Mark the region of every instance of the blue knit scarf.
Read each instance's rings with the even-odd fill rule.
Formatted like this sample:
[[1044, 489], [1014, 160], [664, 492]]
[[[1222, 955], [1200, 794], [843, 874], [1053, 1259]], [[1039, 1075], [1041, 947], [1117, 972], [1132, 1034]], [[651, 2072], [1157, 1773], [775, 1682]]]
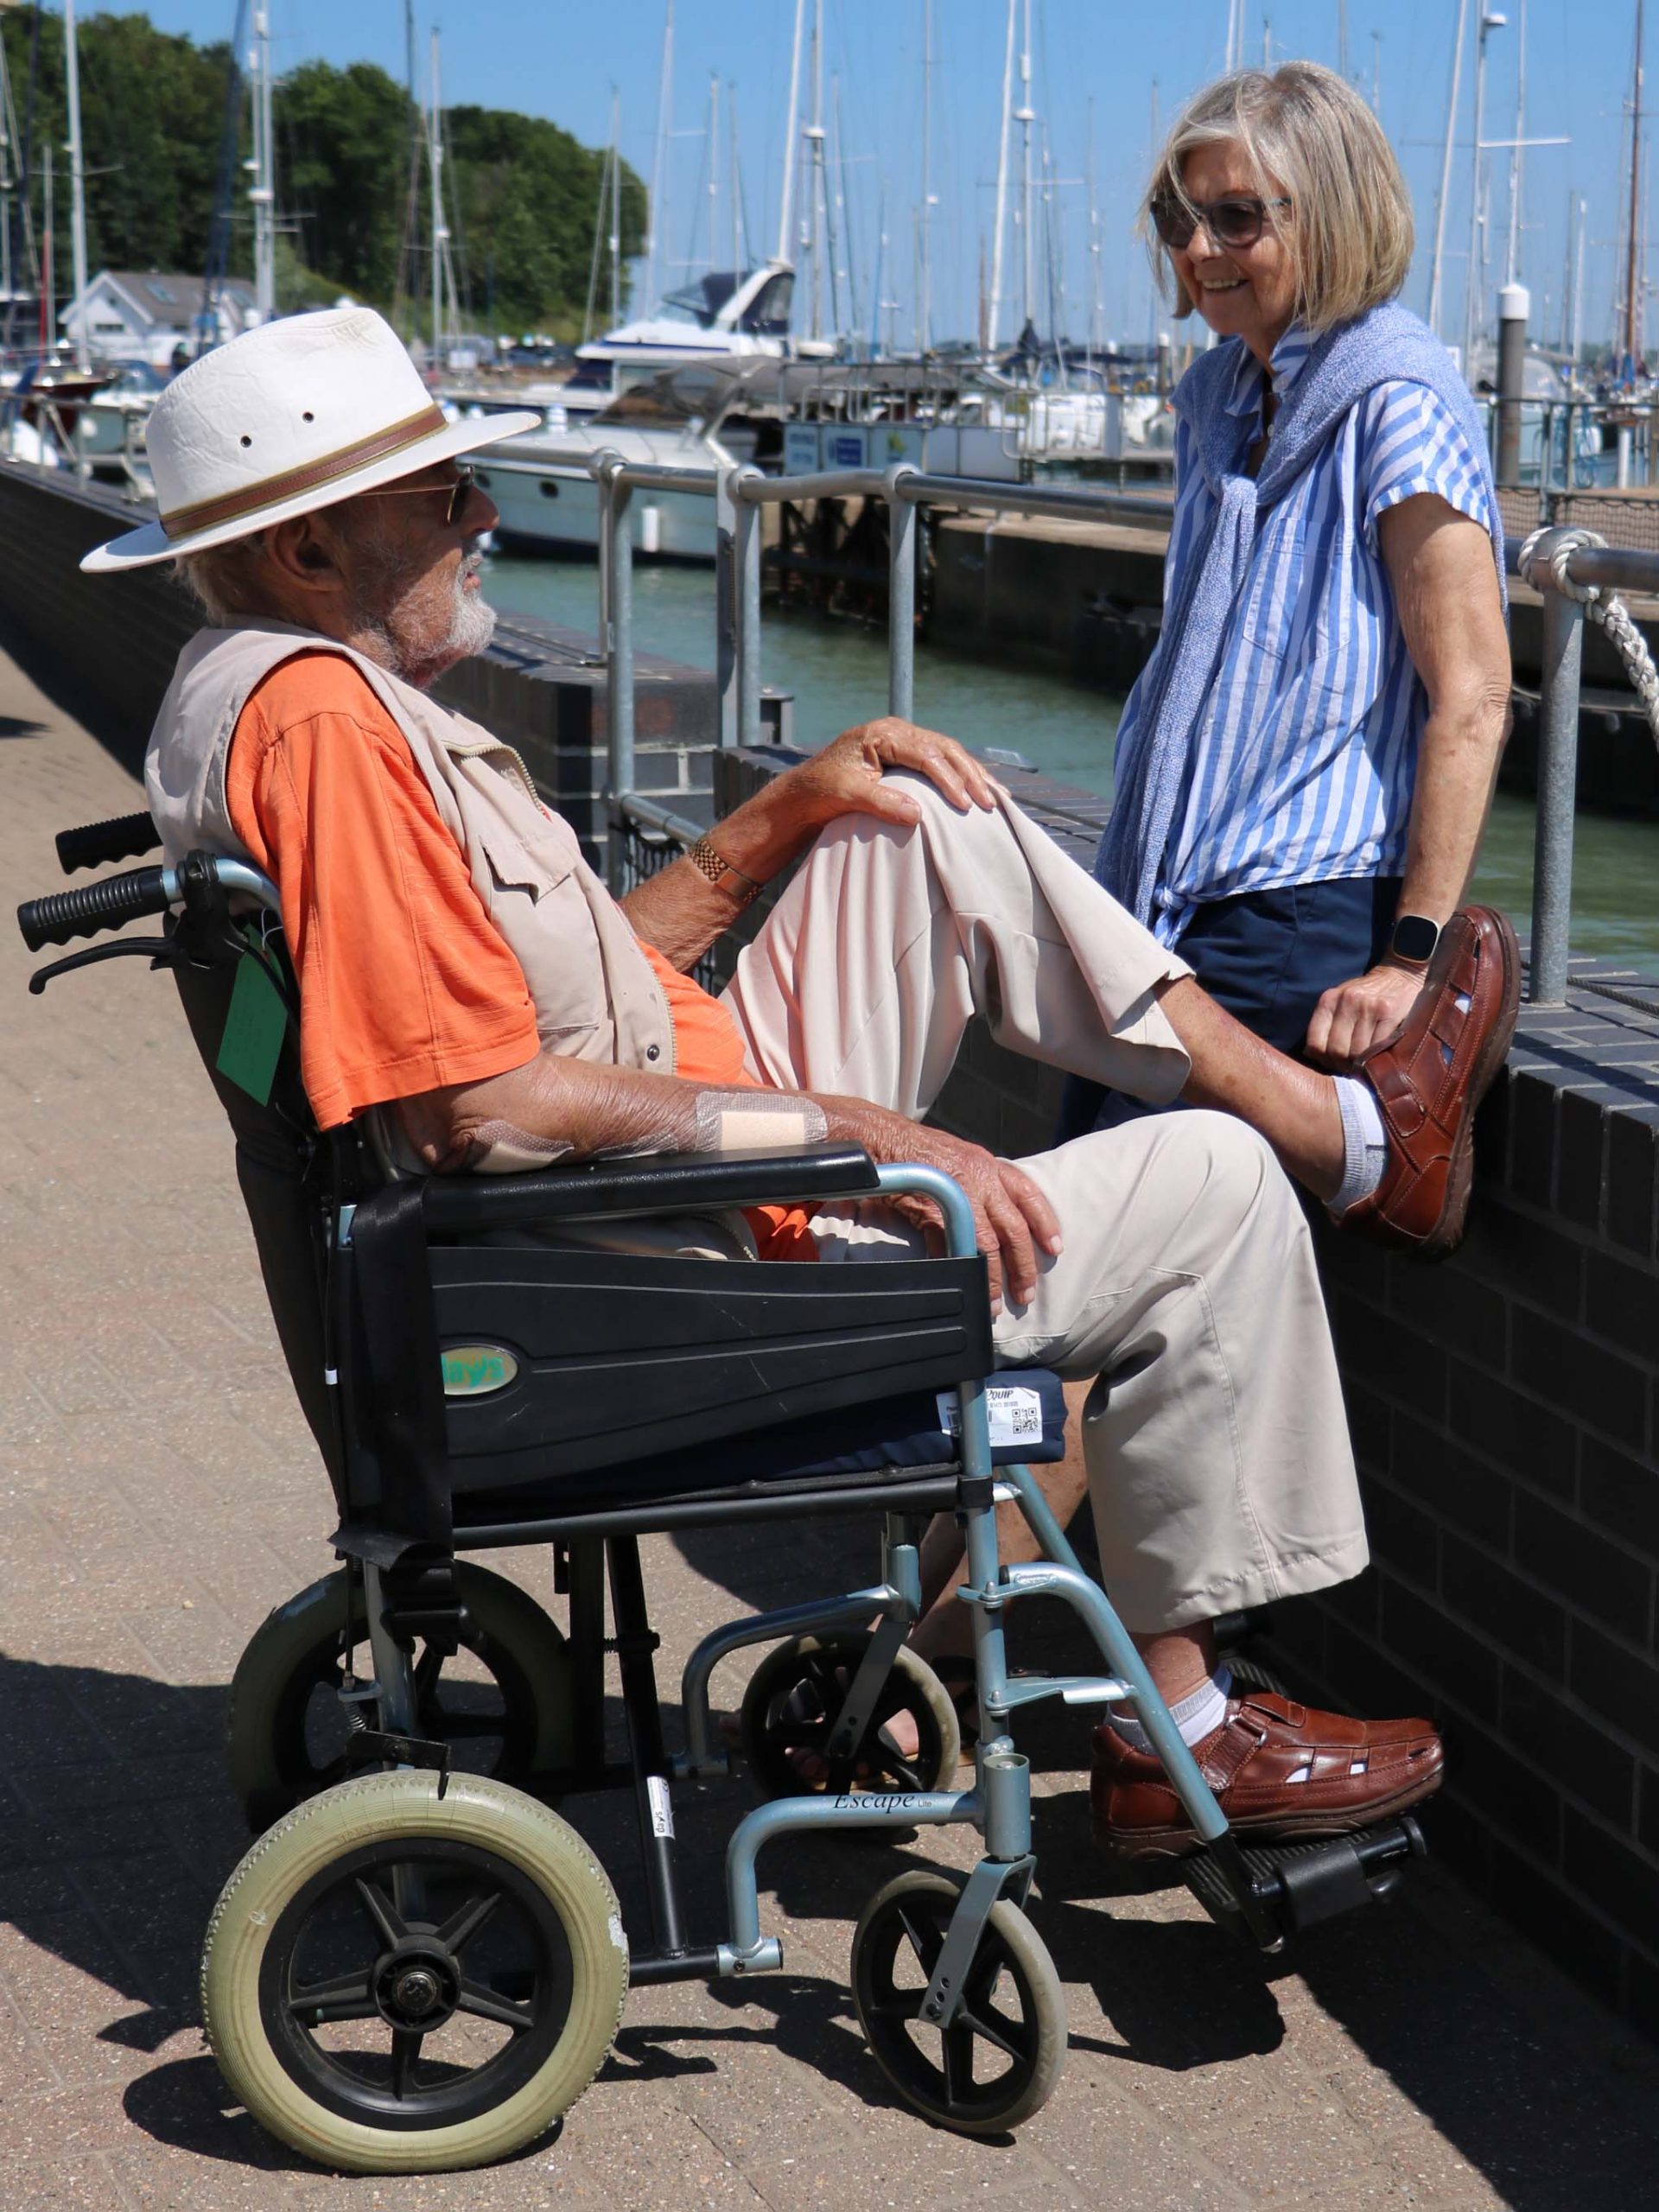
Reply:
[[[1259, 516], [1281, 498], [1319, 455], [1338, 424], [1376, 386], [1393, 380], [1421, 384], [1433, 392], [1459, 422], [1474, 453], [1487, 454], [1486, 435], [1469, 391], [1447, 351], [1418, 318], [1392, 302], [1322, 334], [1315, 342], [1275, 419], [1259, 477], [1240, 474], [1239, 418], [1226, 408], [1244, 347], [1232, 339], [1199, 356], [1176, 388], [1174, 407], [1191, 431], [1192, 450], [1216, 502], [1209, 528], [1195, 544], [1166, 608], [1160, 639], [1135, 689], [1135, 722], [1131, 746], [1117, 753], [1114, 803], [1097, 853], [1095, 876], [1143, 924], [1150, 922], [1153, 899], [1205, 706], [1231, 632], [1234, 613], [1246, 584]], [[1505, 543], [1490, 467], [1484, 483], [1500, 586], [1503, 589]]]

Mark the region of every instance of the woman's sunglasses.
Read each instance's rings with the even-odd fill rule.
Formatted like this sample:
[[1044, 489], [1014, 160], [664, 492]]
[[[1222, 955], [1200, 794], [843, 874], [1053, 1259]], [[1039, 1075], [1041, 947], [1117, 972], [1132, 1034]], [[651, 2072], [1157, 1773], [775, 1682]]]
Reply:
[[445, 527], [454, 527], [459, 523], [474, 485], [476, 471], [470, 464], [457, 464], [454, 483], [431, 483], [422, 485], [396, 485], [379, 488], [359, 495], [365, 497], [448, 495], [444, 520]]
[[1228, 195], [1207, 203], [1190, 203], [1172, 194], [1160, 194], [1151, 203], [1150, 214], [1159, 239], [1167, 247], [1183, 251], [1190, 243], [1200, 222], [1210, 238], [1222, 247], [1247, 247], [1258, 243], [1263, 234], [1269, 208], [1287, 209], [1293, 203], [1287, 196], [1268, 201], [1250, 195]]

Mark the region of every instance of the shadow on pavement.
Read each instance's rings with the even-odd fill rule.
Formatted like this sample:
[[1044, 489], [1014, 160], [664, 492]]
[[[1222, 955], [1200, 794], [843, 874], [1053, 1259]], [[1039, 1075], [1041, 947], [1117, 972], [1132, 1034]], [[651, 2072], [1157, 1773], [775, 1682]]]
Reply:
[[[1258, 1958], [1203, 1920], [1165, 1917], [1161, 1905], [1114, 1880], [1090, 1838], [1085, 1789], [1038, 1797], [1039, 1885], [1032, 1916], [1068, 1979], [1091, 1984], [1111, 2031], [1074, 2037], [1077, 2053], [1174, 2075], [1272, 2053], [1287, 2034], [1274, 1980], [1294, 1974], [1375, 2066], [1522, 2212], [1650, 2203], [1653, 2147], [1637, 2083], [1510, 1998], [1467, 1942], [1452, 1942], [1409, 1904], [1365, 1914], [1305, 1937], [1284, 1966]], [[223, 1774], [224, 1689], [171, 1688], [143, 1676], [0, 1657], [0, 1732], [6, 1813], [0, 1827], [0, 1911], [30, 1942], [97, 1980], [131, 2006], [85, 2032], [145, 2055], [196, 2024], [195, 1961], [213, 1897], [248, 1840]], [[641, 1990], [608, 2064], [608, 2079], [657, 2079], [719, 2069], [721, 2044], [771, 2044], [873, 2107], [891, 2099], [858, 2034], [846, 1982], [822, 1974], [815, 1971], [711, 1986], [729, 2022], [687, 2024]], [[232, 2164], [298, 2166], [230, 2103], [210, 2056], [165, 2056], [130, 2083], [124, 2103], [131, 2122], [159, 2141]], [[767, 1853], [760, 1872], [785, 1915], [850, 1929], [865, 1902], [895, 1871], [929, 1861], [929, 1838], [906, 1844], [831, 1838]], [[677, 1801], [690, 1941], [723, 1935], [722, 1858], [727, 1835], [752, 1799], [741, 1781], [681, 1792]], [[613, 1875], [631, 1929], [647, 1926], [626, 1794], [563, 1804]], [[795, 1548], [800, 1595], [845, 1584], [823, 1576], [830, 1555]], [[729, 1562], [765, 1602], [779, 1602], [789, 1578]], [[838, 1531], [830, 1552], [868, 1562], [868, 1533]], [[1081, 1753], [1076, 1715], [1065, 1716], [1074, 1758]]]

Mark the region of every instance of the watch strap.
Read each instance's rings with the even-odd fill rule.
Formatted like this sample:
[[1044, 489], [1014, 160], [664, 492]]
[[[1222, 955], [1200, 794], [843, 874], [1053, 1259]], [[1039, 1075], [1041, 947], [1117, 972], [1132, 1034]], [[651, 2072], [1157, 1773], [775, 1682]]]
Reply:
[[717, 852], [706, 836], [699, 838], [684, 855], [715, 887], [733, 888], [726, 884], [727, 877], [734, 877], [741, 887], [740, 907], [747, 906], [757, 896], [763, 887]]

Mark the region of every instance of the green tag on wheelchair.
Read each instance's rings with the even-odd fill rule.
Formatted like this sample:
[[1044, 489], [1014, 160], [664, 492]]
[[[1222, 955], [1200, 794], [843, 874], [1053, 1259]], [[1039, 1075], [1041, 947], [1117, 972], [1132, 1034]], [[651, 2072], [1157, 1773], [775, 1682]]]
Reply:
[[217, 1071], [264, 1107], [269, 1103], [287, 1027], [287, 1014], [283, 1001], [262, 955], [256, 950], [238, 961], [228, 1013], [216, 1060]]

